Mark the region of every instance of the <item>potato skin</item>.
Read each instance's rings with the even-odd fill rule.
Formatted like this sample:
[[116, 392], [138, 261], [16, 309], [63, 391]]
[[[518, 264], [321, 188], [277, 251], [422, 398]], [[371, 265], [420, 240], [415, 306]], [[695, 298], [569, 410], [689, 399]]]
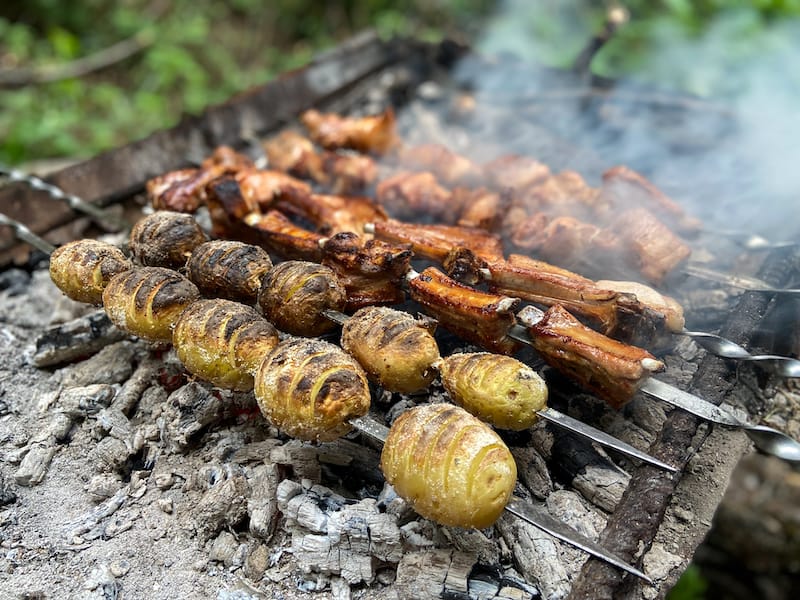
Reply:
[[337, 346], [317, 339], [291, 338], [279, 344], [262, 362], [255, 379], [255, 395], [262, 413], [272, 423], [290, 436], [304, 440], [331, 441], [350, 431], [349, 419], [367, 414], [370, 404], [370, 396], [366, 375], [356, 361]]
[[455, 354], [443, 359], [438, 365], [443, 385], [454, 402], [478, 418], [499, 428], [519, 431], [531, 427], [538, 419], [537, 413], [546, 408], [548, 392], [544, 380], [532, 369], [516, 359], [503, 355], [482, 352]]
[[321, 314], [324, 309], [342, 311], [346, 303], [346, 291], [333, 270], [320, 264], [302, 261], [285, 261], [276, 266], [264, 276], [258, 298], [258, 302], [266, 318], [281, 330], [294, 335], [310, 337], [318, 336], [332, 329], [336, 325]]
[[263, 359], [278, 343], [278, 334], [276, 329], [252, 308], [242, 304], [222, 299], [208, 299], [195, 301], [178, 317], [173, 333], [173, 344], [180, 360], [189, 372], [221, 388], [243, 391], [253, 390], [254, 374]]
[[119, 273], [131, 270], [133, 265], [120, 249], [110, 244], [92, 239], [84, 239], [68, 243], [56, 249], [51, 255], [49, 268], [51, 279], [62, 292], [73, 300], [97, 305], [103, 303], [103, 291], [111, 278]]
[[184, 267], [195, 248], [207, 241], [208, 237], [194, 218], [188, 214], [169, 211], [158, 211], [141, 219], [133, 226], [130, 236], [130, 249], [142, 265], [179, 269]]
[[385, 478], [406, 501], [421, 515], [444, 525], [472, 528], [484, 528], [493, 524], [501, 514], [514, 489], [517, 473], [516, 464], [507, 446], [490, 427], [459, 407], [448, 404], [431, 404], [414, 407], [402, 414], [392, 426], [382, 451], [381, 465]]
[[222, 240], [213, 240], [202, 244], [194, 250], [187, 264], [187, 275], [205, 297], [223, 298], [248, 304], [255, 304], [261, 285], [261, 279], [272, 267], [272, 263], [267, 252], [260, 247], [236, 241]]
[[440, 359], [438, 345], [428, 329], [407, 313], [385, 307], [366, 307], [357, 311], [342, 327], [341, 346], [361, 364], [369, 376], [389, 391], [409, 393], [426, 388], [437, 374], [431, 365]]
[[172, 329], [178, 317], [188, 305], [197, 300], [200, 295], [197, 287], [182, 275], [172, 270], [159, 267], [142, 267], [118, 274], [110, 280], [103, 293], [103, 304], [108, 317], [118, 328], [151, 342], [172, 342]]

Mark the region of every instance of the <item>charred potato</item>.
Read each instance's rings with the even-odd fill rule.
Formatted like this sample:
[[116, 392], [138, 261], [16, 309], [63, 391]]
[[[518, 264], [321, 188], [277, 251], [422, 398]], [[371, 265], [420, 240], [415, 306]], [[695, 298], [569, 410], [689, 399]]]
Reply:
[[311, 337], [318, 336], [332, 329], [335, 325], [321, 313], [325, 309], [341, 311], [346, 303], [346, 291], [331, 268], [314, 263], [301, 261], [286, 261], [277, 265], [263, 278], [258, 298], [258, 303], [267, 319], [281, 330], [296, 335]]
[[56, 249], [51, 255], [49, 268], [51, 279], [62, 292], [74, 301], [100, 305], [103, 301], [103, 291], [112, 277], [122, 272], [129, 271], [133, 265], [120, 249], [107, 243], [91, 239], [85, 239], [68, 243]]
[[200, 295], [197, 287], [182, 275], [172, 270], [158, 267], [142, 267], [118, 274], [110, 280], [103, 293], [103, 304], [108, 317], [119, 328], [150, 342], [171, 342], [174, 323], [187, 306], [198, 299]]
[[428, 329], [407, 313], [384, 307], [366, 307], [357, 311], [342, 327], [341, 346], [361, 364], [370, 377], [390, 391], [409, 393], [426, 388], [436, 375], [431, 365], [440, 358], [437, 342]]
[[219, 387], [241, 391], [253, 390], [254, 380], [253, 376], [264, 357], [278, 344], [278, 334], [275, 328], [252, 308], [238, 303], [222, 299], [209, 299], [194, 302], [178, 317], [173, 333], [173, 344], [180, 360], [189, 372]]
[[249, 304], [255, 304], [261, 285], [261, 279], [272, 267], [272, 263], [266, 251], [259, 247], [236, 241], [214, 240], [198, 246], [192, 254], [187, 264], [187, 276], [199, 289], [204, 296], [224, 298]]
[[487, 425], [457, 406], [446, 404], [420, 405], [403, 413], [392, 426], [382, 451], [381, 466], [386, 479], [395, 489], [420, 515], [445, 525], [469, 528], [485, 528], [494, 523], [501, 514], [511, 495], [516, 482], [517, 471], [515, 462], [509, 450], [497, 434]]
[[548, 394], [545, 382], [536, 372], [523, 363], [511, 357], [489, 353], [465, 353], [455, 354], [443, 359], [438, 364], [443, 385], [454, 402], [478, 418], [499, 428], [519, 431], [531, 427], [538, 419], [537, 413], [545, 408]]
[[255, 379], [255, 393], [260, 409], [267, 419], [290, 436], [305, 440], [331, 441], [347, 433], [351, 428], [348, 420], [368, 413], [370, 403], [370, 395], [365, 373], [355, 360], [337, 346], [317, 339], [292, 338], [279, 344], [262, 362]]
[[141, 264], [147, 266], [156, 266], [174, 269], [180, 269], [184, 267], [195, 248], [207, 241], [207, 236], [194, 218], [188, 214], [169, 211], [158, 211], [141, 219], [133, 226], [130, 236], [130, 250]]

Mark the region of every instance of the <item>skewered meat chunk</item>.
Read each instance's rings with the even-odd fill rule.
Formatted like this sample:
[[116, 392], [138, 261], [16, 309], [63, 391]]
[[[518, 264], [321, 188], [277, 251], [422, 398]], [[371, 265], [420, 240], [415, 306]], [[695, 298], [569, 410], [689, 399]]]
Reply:
[[438, 180], [449, 186], [473, 186], [479, 184], [483, 179], [484, 175], [481, 167], [469, 159], [454, 152], [441, 144], [429, 143], [400, 149], [398, 153], [398, 161], [403, 168], [415, 171], [428, 171], [434, 174]]
[[312, 193], [311, 188], [307, 183], [279, 171], [271, 170], [251, 170], [240, 172], [234, 175], [249, 212], [259, 211], [264, 212], [273, 208], [290, 211], [297, 205], [308, 199]]
[[304, 440], [331, 441], [349, 432], [351, 428], [348, 420], [367, 414], [370, 404], [369, 389], [365, 373], [356, 361], [337, 346], [317, 339], [302, 339], [294, 338], [280, 343], [263, 361], [255, 377], [255, 394], [261, 411], [268, 420], [288, 435]]
[[565, 215], [586, 218], [599, 212], [605, 213], [598, 205], [599, 190], [588, 185], [581, 175], [576, 172], [567, 170], [547, 177], [535, 184], [514, 194], [514, 198], [516, 203], [525, 207], [528, 214], [540, 212], [557, 215]]
[[297, 131], [286, 130], [263, 143], [263, 148], [268, 159], [269, 168], [298, 177], [311, 179], [322, 184], [327, 183], [328, 177], [323, 168], [323, 160], [317, 153], [312, 142]]
[[240, 171], [254, 169], [254, 165], [249, 158], [240, 154], [225, 146], [219, 146], [210, 157], [203, 161], [201, 168], [172, 171], [148, 181], [146, 185], [147, 196], [155, 210], [169, 210], [192, 213], [206, 202], [206, 187], [215, 179], [223, 175], [236, 173]]
[[486, 528], [499, 518], [511, 495], [516, 482], [517, 471], [513, 456], [498, 435], [485, 424], [459, 407], [446, 404], [431, 404], [414, 407], [400, 415], [391, 428], [382, 452], [381, 467], [386, 479], [396, 490], [420, 515], [445, 525], [469, 528]]
[[366, 241], [351, 231], [337, 234], [321, 243], [323, 255], [322, 263], [333, 270], [344, 287], [347, 295], [346, 311], [350, 312], [369, 305], [386, 305], [397, 304], [403, 301], [404, 293], [401, 286], [405, 275], [410, 267], [411, 252], [407, 246], [400, 246], [373, 239]]
[[327, 152], [322, 155], [323, 166], [331, 193], [339, 195], [349, 195], [361, 193], [375, 182], [378, 176], [378, 168], [374, 159], [367, 155], [332, 152]]
[[173, 344], [179, 359], [189, 372], [219, 387], [241, 391], [253, 390], [254, 381], [253, 376], [264, 357], [278, 344], [278, 334], [276, 329], [253, 309], [247, 306], [224, 299], [207, 299], [192, 303], [177, 319], [173, 333]]
[[652, 372], [663, 370], [664, 365], [645, 350], [613, 340], [583, 325], [559, 305], [554, 305], [544, 313], [532, 307], [526, 307], [518, 316], [528, 328], [533, 346], [548, 364], [578, 382], [614, 407], [619, 408], [630, 400], [644, 381]]
[[603, 203], [616, 213], [628, 208], [639, 207], [649, 210], [672, 227], [687, 233], [696, 232], [700, 227], [700, 220], [686, 214], [681, 206], [665, 194], [652, 183], [640, 174], [625, 166], [615, 166], [604, 173], [601, 191]]
[[481, 352], [454, 354], [441, 360], [438, 365], [443, 385], [454, 402], [481, 420], [499, 428], [519, 431], [530, 428], [538, 419], [537, 413], [546, 408], [547, 388], [543, 379], [532, 369], [523, 363], [509, 356]]
[[130, 236], [130, 250], [143, 266], [158, 266], [175, 269], [183, 268], [194, 250], [209, 239], [194, 218], [188, 214], [170, 211], [158, 211], [141, 219], [133, 226]]
[[315, 224], [321, 234], [331, 235], [341, 232], [353, 232], [361, 235], [366, 223], [387, 220], [387, 215], [383, 208], [367, 197], [351, 196], [346, 197], [342, 196], [315, 194], [305, 199], [297, 200], [291, 205], [291, 212]]
[[429, 267], [415, 277], [409, 278], [408, 283], [410, 296], [424, 308], [426, 313], [437, 320], [441, 326], [466, 340], [496, 352], [511, 354], [518, 348], [518, 344], [507, 336], [509, 330], [515, 322], [513, 311], [520, 301], [516, 298], [485, 293], [460, 284], [433, 267]]
[[501, 228], [506, 212], [510, 206], [512, 197], [510, 193], [492, 191], [485, 188], [455, 188], [453, 192], [454, 203], [462, 208], [456, 224], [461, 227], [479, 228], [492, 232], [497, 231]]
[[367, 153], [384, 154], [400, 143], [396, 130], [394, 110], [390, 108], [379, 115], [356, 118], [343, 117], [334, 113], [322, 113], [313, 109], [305, 111], [300, 117], [301, 122], [307, 127], [310, 137], [317, 143], [328, 150], [347, 148]]
[[619, 214], [611, 230], [623, 240], [627, 262], [637, 269], [649, 282], [659, 285], [666, 276], [689, 257], [691, 249], [649, 211], [643, 208], [634, 208]]
[[468, 248], [477, 256], [488, 261], [503, 257], [502, 243], [499, 237], [482, 229], [456, 226], [407, 223], [393, 219], [389, 220], [368, 225], [366, 230], [373, 233], [379, 239], [394, 243], [410, 244], [415, 255], [440, 262], [444, 261], [453, 249], [461, 247]]
[[267, 319], [281, 330], [295, 335], [310, 336], [317, 336], [331, 330], [335, 325], [321, 313], [326, 309], [340, 311], [344, 308], [347, 300], [345, 290], [332, 270], [324, 265], [300, 261], [287, 261], [277, 265], [264, 276], [258, 296], [258, 303]]
[[673, 298], [661, 294], [652, 288], [638, 282], [622, 281], [598, 280], [595, 284], [598, 288], [611, 290], [627, 295], [632, 295], [636, 297], [637, 302], [656, 313], [664, 316], [666, 328], [669, 332], [678, 333], [684, 328], [685, 322], [683, 307]]
[[273, 267], [268, 253], [260, 247], [230, 240], [212, 240], [199, 245], [192, 254], [187, 264], [187, 273], [189, 278], [198, 288], [204, 296], [224, 298], [249, 304], [255, 304], [261, 285], [261, 279]]
[[104, 289], [115, 275], [132, 269], [133, 265], [120, 249], [110, 244], [96, 240], [86, 239], [68, 243], [56, 249], [51, 255], [49, 268], [51, 279], [60, 290], [72, 300], [98, 305], [102, 303]]
[[319, 261], [322, 255], [319, 243], [323, 236], [295, 226], [286, 216], [276, 211], [272, 210], [263, 215], [258, 210], [252, 211], [243, 198], [238, 183], [231, 178], [222, 178], [209, 187], [208, 204], [213, 226], [213, 232], [216, 237], [239, 240], [264, 247], [281, 257], [289, 259]]
[[542, 213], [538, 213], [529, 217], [515, 227], [512, 233], [512, 241], [516, 247], [532, 250], [541, 259], [567, 269], [585, 273], [606, 272], [610, 270], [622, 276], [619, 263], [623, 262], [623, 245], [618, 236], [609, 230], [568, 216], [551, 218]]
[[172, 342], [172, 327], [179, 315], [193, 302], [199, 299], [200, 294], [196, 286], [186, 278], [173, 270], [159, 267], [143, 267], [119, 273], [111, 279], [103, 292], [103, 300], [104, 308], [110, 320], [119, 328], [131, 334], [151, 342]]
[[435, 370], [430, 366], [440, 358], [438, 346], [428, 327], [407, 313], [383, 307], [366, 307], [356, 312], [343, 326], [340, 346], [362, 365], [369, 376], [389, 391], [409, 393], [425, 389], [435, 377]]
[[387, 178], [378, 183], [376, 189], [376, 196], [378, 203], [385, 207], [391, 216], [396, 218], [415, 219], [426, 217], [436, 220], [453, 219], [459, 212], [460, 207], [455, 206], [451, 192], [439, 184], [433, 174], [426, 172], [419, 173], [402, 171]]
[[519, 191], [541, 182], [550, 175], [550, 168], [530, 157], [518, 155], [504, 155], [484, 164], [484, 171], [489, 183], [496, 189], [508, 188]]

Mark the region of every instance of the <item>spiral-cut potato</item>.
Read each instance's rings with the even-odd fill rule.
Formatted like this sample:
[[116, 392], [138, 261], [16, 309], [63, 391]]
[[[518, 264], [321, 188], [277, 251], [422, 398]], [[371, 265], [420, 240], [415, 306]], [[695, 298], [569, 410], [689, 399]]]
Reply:
[[151, 342], [171, 342], [174, 323], [187, 306], [198, 299], [200, 295], [196, 286], [182, 275], [172, 270], [159, 267], [142, 267], [118, 274], [110, 280], [103, 293], [103, 302], [105, 310], [110, 320], [121, 329]]
[[337, 346], [317, 339], [293, 338], [280, 343], [262, 362], [255, 379], [255, 393], [260, 409], [267, 419], [290, 436], [305, 440], [331, 441], [347, 433], [351, 428], [348, 420], [368, 413], [370, 398], [366, 375], [356, 361]]
[[535, 371], [523, 363], [511, 357], [489, 353], [460, 353], [444, 358], [438, 365], [444, 387], [454, 402], [478, 418], [499, 428], [519, 431], [531, 427], [537, 420], [537, 413], [545, 408], [548, 394], [545, 382]]
[[420, 405], [403, 413], [392, 426], [382, 451], [381, 466], [386, 479], [405, 500], [421, 515], [442, 524], [470, 528], [484, 528], [494, 523], [503, 511], [513, 491], [517, 474], [516, 464], [508, 448], [496, 433], [487, 425], [457, 406], [446, 404]]
[[183, 268], [194, 250], [208, 239], [205, 233], [194, 218], [188, 214], [169, 211], [158, 211], [141, 219], [133, 226], [130, 236], [130, 249], [142, 265], [163, 267], [175, 269]]
[[103, 300], [103, 291], [112, 277], [122, 272], [132, 269], [132, 264], [118, 247], [91, 238], [68, 243], [56, 249], [50, 257], [50, 275], [52, 280], [59, 289], [72, 300], [93, 304], [100, 304]]
[[278, 344], [278, 334], [276, 329], [252, 308], [238, 303], [222, 299], [206, 299], [192, 303], [177, 319], [173, 333], [173, 344], [179, 359], [189, 372], [219, 387], [241, 391], [253, 390], [254, 380], [253, 376], [264, 357]]
[[435, 376], [435, 371], [431, 366], [440, 356], [436, 340], [427, 328], [407, 313], [384, 307], [366, 307], [357, 311], [342, 327], [341, 346], [360, 363], [368, 375], [390, 391], [409, 393], [426, 388]]
[[202, 294], [208, 297], [218, 297], [250, 304], [255, 303], [261, 284], [261, 279], [272, 267], [272, 263], [266, 251], [259, 247], [236, 241], [213, 240], [196, 247], [187, 264], [187, 276], [198, 287]]
[[277, 265], [263, 277], [258, 298], [258, 303], [267, 319], [281, 330], [296, 335], [312, 337], [320, 335], [332, 329], [335, 325], [321, 313], [326, 309], [341, 311], [347, 302], [345, 289], [333, 271], [329, 267], [314, 263], [301, 261], [287, 261]]

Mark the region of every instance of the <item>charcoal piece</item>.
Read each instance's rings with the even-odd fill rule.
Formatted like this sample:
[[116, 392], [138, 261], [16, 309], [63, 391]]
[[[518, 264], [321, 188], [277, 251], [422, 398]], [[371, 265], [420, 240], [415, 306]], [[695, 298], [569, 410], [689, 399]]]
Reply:
[[92, 355], [108, 345], [123, 339], [127, 335], [115, 327], [108, 318], [104, 311], [100, 310], [49, 329], [40, 335], [35, 341], [35, 351], [32, 357], [32, 364], [40, 368], [58, 365]]
[[163, 424], [163, 438], [173, 450], [184, 451], [191, 443], [193, 438], [208, 425], [218, 420], [222, 407], [222, 401], [197, 382], [191, 382], [172, 393], [169, 397], [160, 420]]
[[234, 528], [247, 516], [247, 500], [250, 494], [250, 489], [246, 479], [241, 474], [218, 482], [205, 492], [198, 502], [192, 506], [190, 518], [199, 537], [203, 540], [208, 540], [227, 527]]
[[136, 345], [127, 341], [121, 341], [105, 347], [92, 357], [66, 369], [62, 383], [65, 388], [90, 385], [100, 383], [111, 384], [124, 382], [130, 377], [133, 371], [133, 365], [136, 352]]
[[396, 589], [400, 598], [404, 600], [410, 600], [418, 598], [430, 598], [447, 597], [447, 593], [466, 595], [468, 591], [468, 576], [475, 562], [474, 558], [467, 554], [448, 549], [428, 549], [404, 554], [398, 565], [396, 584]]

